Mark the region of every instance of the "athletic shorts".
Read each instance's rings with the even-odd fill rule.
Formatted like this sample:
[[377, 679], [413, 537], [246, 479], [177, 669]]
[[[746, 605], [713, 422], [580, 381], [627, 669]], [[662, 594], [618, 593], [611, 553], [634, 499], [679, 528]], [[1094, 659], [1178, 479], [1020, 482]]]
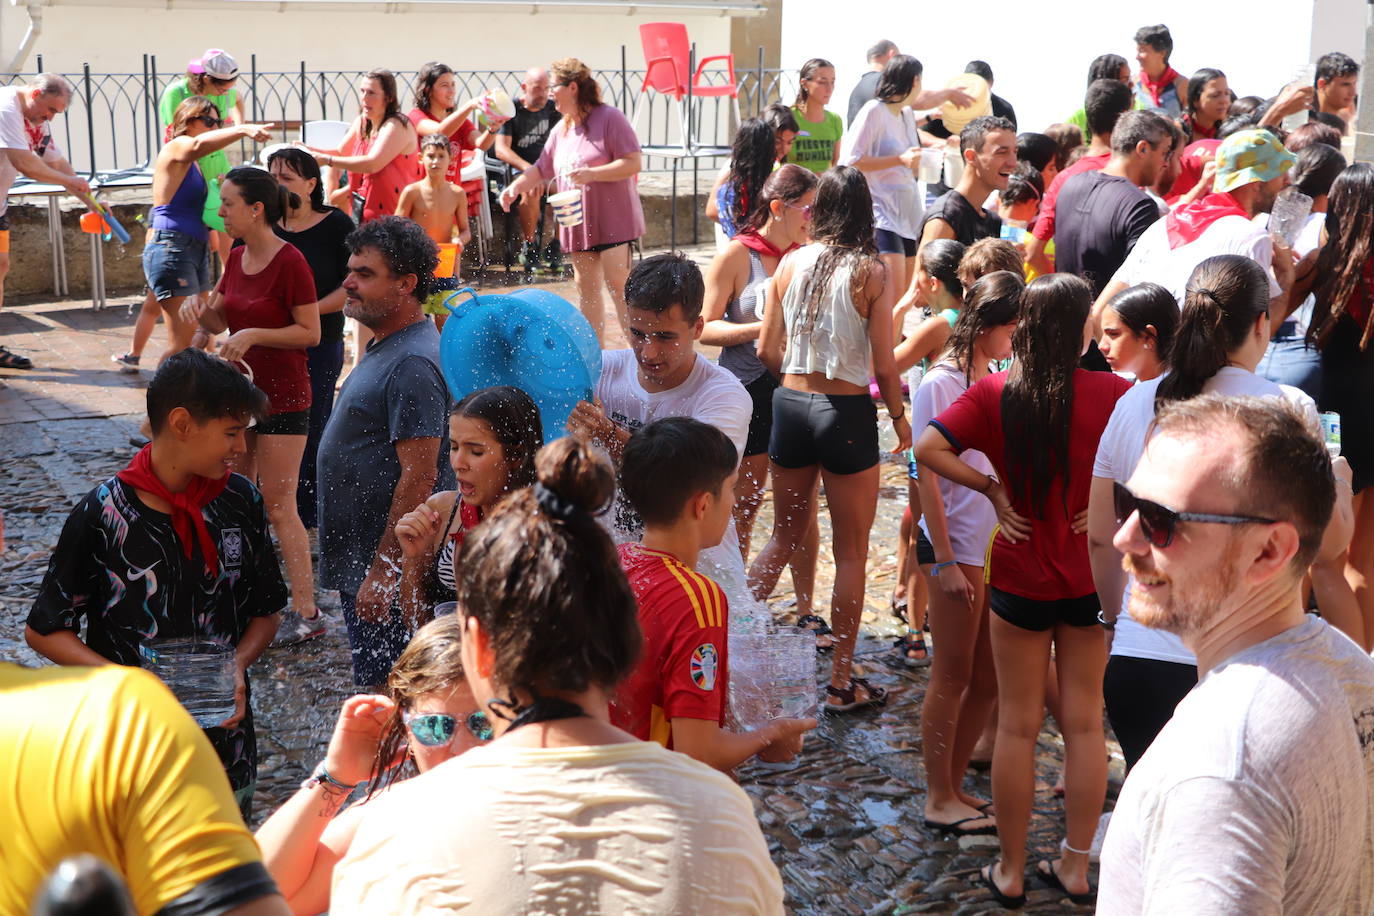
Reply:
[[1094, 627], [1099, 625], [1098, 616], [1101, 606], [1095, 592], [1078, 598], [1043, 601], [1022, 597], [990, 587], [990, 604], [992, 612], [1010, 624], [1026, 630], [1041, 632], [1051, 629], [1060, 623], [1076, 627]]
[[7, 210], [5, 213], [0, 213], [0, 254], [7, 254], [10, 250], [10, 238], [8, 216]]
[[900, 254], [906, 257], [915, 257], [917, 249], [917, 240], [904, 237], [890, 230], [882, 229], [875, 229], [874, 234], [875, 243], [879, 254]]
[[779, 387], [779, 383], [768, 371], [744, 386], [745, 390], [751, 397], [752, 409], [744, 450], [743, 457], [750, 457], [768, 452], [773, 421], [772, 404], [773, 394]]
[[918, 566], [934, 565], [937, 561], [933, 545], [927, 537], [923, 529], [917, 524], [913, 529], [913, 535], [916, 539], [916, 550]]
[[254, 425], [251, 431], [259, 435], [295, 435], [306, 436], [309, 431], [311, 410], [305, 410], [274, 414]]
[[142, 255], [142, 261], [147, 283], [159, 302], [175, 297], [185, 297], [208, 291], [213, 288], [207, 242], [175, 230], [155, 229], [149, 232]]
[[869, 394], [835, 395], [810, 393], [779, 387], [774, 393], [772, 402], [773, 422], [769, 448], [770, 460], [783, 468], [794, 469], [819, 465], [829, 473], [848, 474], [861, 472], [877, 465], [879, 458], [876, 408]]

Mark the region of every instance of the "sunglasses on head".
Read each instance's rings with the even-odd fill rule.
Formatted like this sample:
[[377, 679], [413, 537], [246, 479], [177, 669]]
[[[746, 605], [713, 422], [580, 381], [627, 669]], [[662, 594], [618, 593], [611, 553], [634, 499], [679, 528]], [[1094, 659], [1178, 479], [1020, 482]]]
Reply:
[[[403, 713], [403, 720], [416, 740], [422, 745], [428, 747], [439, 747], [452, 742], [457, 729], [457, 718], [446, 714], [434, 714], [414, 715]], [[466, 728], [478, 740], [483, 742], [490, 741], [495, 735], [486, 714], [479, 710], [468, 714], [464, 720]]]
[[1248, 524], [1272, 524], [1275, 520], [1260, 517], [1224, 515], [1205, 513], [1179, 512], [1155, 502], [1139, 498], [1118, 481], [1113, 486], [1113, 497], [1116, 520], [1119, 525], [1124, 525], [1133, 513], [1138, 513], [1142, 532], [1153, 546], [1161, 549], [1170, 546], [1176, 534], [1178, 525], [1181, 521], [1235, 525]]

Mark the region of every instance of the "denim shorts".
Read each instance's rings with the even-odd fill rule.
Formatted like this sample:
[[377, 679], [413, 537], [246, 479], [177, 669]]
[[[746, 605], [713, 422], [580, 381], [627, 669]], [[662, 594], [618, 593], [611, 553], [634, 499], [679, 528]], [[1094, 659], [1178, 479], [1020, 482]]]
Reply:
[[146, 281], [159, 302], [174, 297], [184, 297], [211, 290], [213, 286], [211, 276], [207, 242], [175, 230], [155, 229], [150, 232], [143, 251], [142, 258]]

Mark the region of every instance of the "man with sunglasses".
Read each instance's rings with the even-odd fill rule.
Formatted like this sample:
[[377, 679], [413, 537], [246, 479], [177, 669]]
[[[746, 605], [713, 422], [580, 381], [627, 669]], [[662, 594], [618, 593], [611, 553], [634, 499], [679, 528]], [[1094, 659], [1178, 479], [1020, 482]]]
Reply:
[[1322, 541], [1339, 486], [1324, 446], [1303, 415], [1281, 399], [1202, 397], [1163, 405], [1143, 455], [1126, 485], [1117, 484], [1114, 503], [1121, 524], [1114, 541], [1134, 579], [1129, 612], [1144, 625], [1177, 634], [1196, 655], [1202, 680], [1180, 705], [1125, 782], [1102, 852], [1098, 913], [1369, 913], [1374, 907], [1374, 660], [1332, 626], [1303, 612], [1301, 582]]

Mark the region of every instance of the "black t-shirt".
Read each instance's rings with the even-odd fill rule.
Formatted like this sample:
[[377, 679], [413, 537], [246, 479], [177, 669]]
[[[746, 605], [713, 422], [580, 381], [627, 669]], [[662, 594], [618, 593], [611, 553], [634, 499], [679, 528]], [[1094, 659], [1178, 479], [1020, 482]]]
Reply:
[[[279, 226], [274, 226], [275, 235], [296, 247], [305, 258], [313, 274], [317, 298], [321, 299], [340, 287], [347, 272], [348, 251], [343, 242], [356, 227], [351, 218], [341, 210], [331, 207], [326, 217], [314, 226], [301, 232], [290, 232]], [[345, 322], [342, 311], [320, 315], [321, 342], [343, 340]]]
[[942, 219], [951, 226], [958, 241], [967, 246], [982, 238], [990, 237], [997, 238], [1001, 233], [1001, 220], [993, 210], [989, 209], [982, 214], [956, 190], [951, 189], [934, 201], [926, 213], [922, 225], [922, 235], [927, 222], [936, 218]]
[[1079, 275], [1089, 283], [1096, 296], [1107, 285], [1145, 230], [1160, 217], [1156, 203], [1127, 178], [1108, 175], [1100, 171], [1089, 171], [1072, 176], [1062, 185], [1056, 202], [1055, 261], [1057, 271]]
[[553, 100], [549, 99], [543, 108], [537, 111], [526, 109], [520, 100], [515, 101], [516, 114], [500, 128], [500, 134], [512, 137], [512, 151], [519, 157], [532, 164], [539, 158], [551, 129], [561, 118], [556, 109]]
[[863, 74], [852, 91], [849, 99], [846, 125], [851, 124], [865, 103], [876, 98], [876, 90], [881, 78], [880, 72], [871, 70]]

